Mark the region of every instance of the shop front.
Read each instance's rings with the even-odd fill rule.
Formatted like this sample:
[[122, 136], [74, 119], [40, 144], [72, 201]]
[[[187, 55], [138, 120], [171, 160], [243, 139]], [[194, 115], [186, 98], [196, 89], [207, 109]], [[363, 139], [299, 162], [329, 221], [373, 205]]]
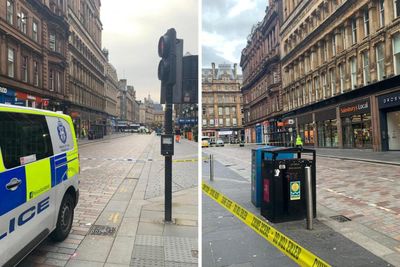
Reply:
[[337, 124], [336, 111], [336, 107], [329, 109], [320, 111], [315, 114], [315, 120], [317, 125], [318, 147], [326, 147], [328, 148], [333, 147], [338, 147], [338, 135]]
[[400, 91], [399, 91], [384, 95], [378, 97], [378, 105], [380, 116], [381, 125], [382, 147], [382, 151], [395, 150], [400, 150]]
[[[304, 147], [305, 146], [314, 146], [315, 140], [314, 141], [315, 135], [315, 129], [313, 121], [313, 117], [311, 113], [300, 116], [298, 117], [297, 118], [298, 130], [298, 134], [299, 134], [303, 142]], [[293, 137], [291, 138], [295, 140], [297, 134]]]
[[16, 92], [16, 98], [14, 104], [17, 105], [35, 108], [42, 108], [42, 98], [37, 96], [32, 95], [25, 93], [17, 91]]
[[255, 128], [256, 134], [256, 143], [261, 143], [263, 142], [262, 138], [263, 134], [263, 128], [262, 124], [258, 123], [258, 125], [257, 123]]
[[340, 111], [340, 115], [342, 127], [343, 147], [346, 148], [352, 148], [367, 149], [372, 148], [372, 132], [371, 115], [370, 102], [368, 98], [347, 104], [339, 106]]
[[8, 88], [0, 86], [0, 104], [14, 104], [15, 98], [15, 90]]

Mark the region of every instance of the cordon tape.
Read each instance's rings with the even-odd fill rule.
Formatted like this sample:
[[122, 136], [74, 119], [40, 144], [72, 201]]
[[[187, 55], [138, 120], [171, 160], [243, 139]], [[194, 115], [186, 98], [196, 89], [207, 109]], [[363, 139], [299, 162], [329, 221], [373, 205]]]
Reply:
[[292, 259], [295, 262], [301, 266], [308, 267], [329, 267], [332, 266], [311, 252], [307, 250], [294, 241], [265, 222], [232, 200], [222, 194], [203, 181], [202, 186], [203, 192], [238, 218], [270, 243]]

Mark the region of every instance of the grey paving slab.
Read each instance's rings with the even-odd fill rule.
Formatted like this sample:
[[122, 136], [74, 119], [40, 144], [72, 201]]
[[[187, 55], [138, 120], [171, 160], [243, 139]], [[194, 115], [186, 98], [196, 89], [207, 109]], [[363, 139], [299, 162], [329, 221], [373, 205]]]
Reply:
[[164, 248], [161, 246], [151, 246], [135, 245], [133, 251], [132, 259], [149, 259], [159, 261], [164, 261]]
[[127, 200], [123, 201], [121, 200], [117, 200], [111, 199], [104, 210], [106, 212], [110, 212], [108, 211], [115, 212], [119, 212], [124, 213], [128, 205], [129, 201]]
[[134, 237], [118, 236], [117, 236], [114, 242], [109, 255], [107, 259], [107, 263], [112, 263], [125, 264], [129, 265], [131, 261], [131, 257], [134, 245], [135, 239]]
[[164, 228], [164, 224], [151, 223], [145, 222], [139, 222], [139, 224], [137, 234], [142, 235], [160, 235], [160, 237], [163, 233]]
[[76, 252], [74, 259], [78, 260], [89, 261], [106, 262], [107, 257], [111, 249], [114, 240], [115, 239], [111, 237], [95, 236], [89, 236], [84, 239], [79, 247]]
[[169, 224], [165, 224], [164, 229], [163, 235], [166, 236], [184, 237], [197, 238], [198, 234], [198, 227], [196, 226], [186, 226]]
[[165, 263], [165, 267], [196, 267], [199, 265], [194, 263], [192, 263], [175, 262], [166, 261]]
[[117, 234], [117, 236], [125, 236], [134, 237], [136, 234], [138, 227], [139, 222], [138, 221], [139, 218], [136, 218], [124, 217], [119, 227]]
[[135, 239], [135, 245], [152, 246], [164, 246], [163, 238], [162, 236], [146, 235], [137, 235]]
[[132, 259], [131, 265], [129, 266], [136, 267], [164, 267], [164, 261], [147, 259]]
[[103, 267], [104, 265], [104, 263], [100, 262], [88, 261], [78, 260], [72, 259], [74, 260], [70, 260], [66, 265], [66, 267]]

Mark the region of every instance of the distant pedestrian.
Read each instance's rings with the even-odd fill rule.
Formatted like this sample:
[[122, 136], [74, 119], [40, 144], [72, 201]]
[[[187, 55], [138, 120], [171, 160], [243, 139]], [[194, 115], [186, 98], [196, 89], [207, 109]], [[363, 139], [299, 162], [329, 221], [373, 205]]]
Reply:
[[180, 129], [176, 129], [175, 132], [176, 138], [176, 142], [179, 143], [180, 143], [181, 133]]
[[297, 135], [296, 140], [296, 147], [302, 148], [303, 147], [303, 143], [301, 138], [300, 135]]

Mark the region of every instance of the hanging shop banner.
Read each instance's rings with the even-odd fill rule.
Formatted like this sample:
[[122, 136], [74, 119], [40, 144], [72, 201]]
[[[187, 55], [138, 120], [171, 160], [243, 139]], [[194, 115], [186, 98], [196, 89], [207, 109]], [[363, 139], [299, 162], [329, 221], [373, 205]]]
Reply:
[[398, 106], [400, 106], [400, 91], [399, 91], [392, 93], [388, 94], [378, 97], [378, 104], [380, 109], [393, 107]]
[[370, 113], [370, 100], [368, 99], [362, 99], [364, 100], [357, 101], [349, 104], [343, 105], [340, 106], [340, 116], [342, 117], [346, 117], [354, 115]]

